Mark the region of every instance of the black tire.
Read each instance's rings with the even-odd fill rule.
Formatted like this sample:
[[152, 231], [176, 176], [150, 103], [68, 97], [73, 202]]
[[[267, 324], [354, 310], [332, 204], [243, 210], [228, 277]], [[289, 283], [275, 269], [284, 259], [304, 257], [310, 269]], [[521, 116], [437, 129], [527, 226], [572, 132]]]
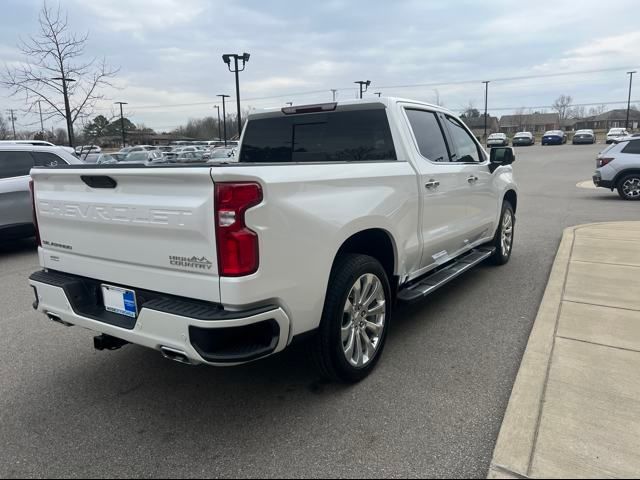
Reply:
[[619, 180], [616, 187], [619, 195], [622, 199], [630, 201], [636, 201], [640, 200], [640, 191], [636, 189], [635, 191], [631, 192], [625, 192], [625, 183], [632, 182], [640, 186], [640, 173], [633, 173], [625, 176]]
[[[320, 326], [316, 335], [312, 340], [311, 354], [319, 374], [326, 379], [343, 383], [356, 383], [367, 377], [373, 370], [380, 359], [384, 349], [391, 318], [391, 291], [387, 274], [379, 261], [370, 256], [355, 254], [346, 254], [337, 258], [331, 273]], [[365, 274], [373, 274], [380, 280], [384, 294], [384, 323], [374, 354], [365, 366], [357, 367], [348, 362], [343, 345], [342, 329], [345, 318], [345, 304], [353, 286]]]
[[[488, 260], [495, 265], [504, 265], [509, 262], [512, 254], [516, 222], [514, 211], [512, 206], [509, 201], [504, 200], [502, 210], [498, 227], [494, 239], [490, 245], [496, 248], [495, 253]], [[511, 241], [508, 250], [505, 249], [502, 239], [503, 239], [503, 233], [505, 226], [505, 216], [510, 214], [511, 220]]]

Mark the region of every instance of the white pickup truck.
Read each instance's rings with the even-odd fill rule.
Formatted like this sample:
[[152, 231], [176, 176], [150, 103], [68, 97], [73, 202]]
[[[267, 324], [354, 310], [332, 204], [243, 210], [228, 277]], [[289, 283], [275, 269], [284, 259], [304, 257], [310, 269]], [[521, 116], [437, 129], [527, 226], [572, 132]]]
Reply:
[[323, 376], [346, 382], [358, 381], [368, 375], [381, 357], [395, 302], [419, 300], [485, 259], [501, 265], [509, 260], [513, 246], [517, 193], [512, 171], [513, 149], [495, 147], [489, 157], [468, 129], [454, 114], [433, 105], [393, 98], [376, 99], [286, 108], [251, 115], [243, 132], [237, 162], [179, 166], [108, 165], [64, 166], [32, 169], [33, 195], [40, 240], [39, 257], [42, 269], [29, 278], [36, 295], [34, 307], [56, 322], [84, 327], [101, 334], [94, 339], [96, 349], [116, 349], [129, 342], [158, 350], [167, 358], [189, 364], [238, 365], [280, 352], [295, 341], [305, 340]]

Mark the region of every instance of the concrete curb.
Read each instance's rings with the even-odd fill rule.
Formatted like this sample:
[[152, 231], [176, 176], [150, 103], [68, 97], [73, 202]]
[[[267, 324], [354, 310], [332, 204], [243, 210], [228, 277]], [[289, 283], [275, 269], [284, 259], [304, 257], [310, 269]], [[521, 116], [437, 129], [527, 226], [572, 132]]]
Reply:
[[620, 222], [608, 222], [576, 226], [565, 229], [552, 269], [550, 276], [512, 392], [495, 449], [488, 476], [489, 479], [504, 478], [526, 478], [530, 476], [532, 463], [534, 456], [544, 398], [555, 342], [556, 331], [572, 253], [577, 230], [593, 226], [604, 226]]

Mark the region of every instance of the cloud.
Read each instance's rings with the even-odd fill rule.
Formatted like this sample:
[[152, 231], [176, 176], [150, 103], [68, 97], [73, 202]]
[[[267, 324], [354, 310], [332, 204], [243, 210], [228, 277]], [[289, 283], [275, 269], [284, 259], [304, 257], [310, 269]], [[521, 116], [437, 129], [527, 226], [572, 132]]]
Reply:
[[89, 15], [93, 16], [95, 20], [102, 22], [102, 26], [114, 32], [128, 31], [134, 33], [141, 33], [147, 30], [160, 30], [187, 24], [197, 18], [206, 9], [206, 2], [198, 0], [113, 0], [102, 2], [72, 0], [72, 3], [76, 3], [76, 8], [85, 11]]

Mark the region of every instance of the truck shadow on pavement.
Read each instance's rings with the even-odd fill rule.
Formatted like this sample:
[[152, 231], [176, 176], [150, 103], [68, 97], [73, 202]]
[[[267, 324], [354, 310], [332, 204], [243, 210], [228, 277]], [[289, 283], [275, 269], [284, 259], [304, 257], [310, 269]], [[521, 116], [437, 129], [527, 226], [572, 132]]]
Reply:
[[7, 240], [0, 240], [0, 259], [3, 257], [15, 254], [24, 253], [33, 253], [37, 251], [37, 247], [35, 238], [31, 238], [29, 239]]

